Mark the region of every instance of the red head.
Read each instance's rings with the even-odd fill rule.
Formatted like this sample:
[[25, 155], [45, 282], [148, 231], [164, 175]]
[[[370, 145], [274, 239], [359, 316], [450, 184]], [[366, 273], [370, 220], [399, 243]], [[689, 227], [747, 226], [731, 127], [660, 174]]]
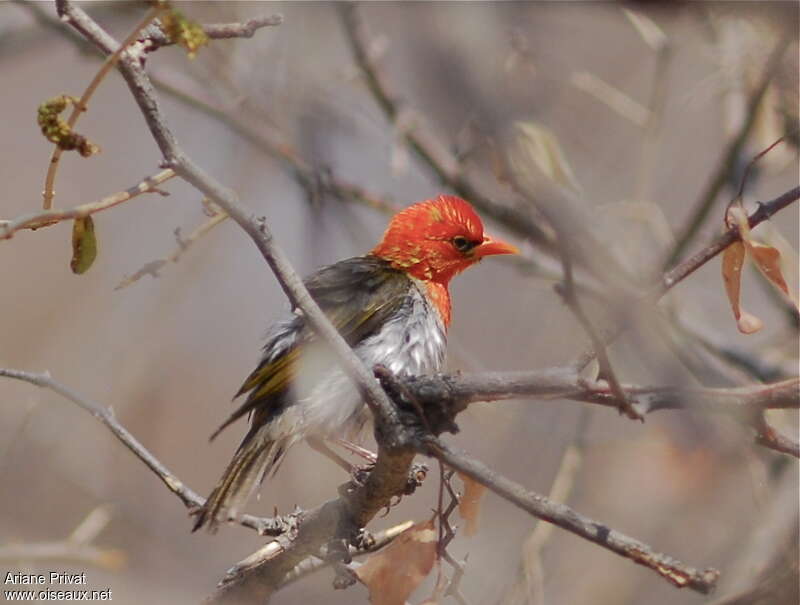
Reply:
[[514, 246], [492, 238], [484, 234], [482, 222], [470, 204], [457, 196], [441, 195], [436, 198], [411, 205], [394, 216], [386, 230], [382, 240], [370, 253], [390, 261], [394, 267], [404, 270], [416, 278], [446, 287], [452, 277], [489, 255], [512, 254], [519, 252]]

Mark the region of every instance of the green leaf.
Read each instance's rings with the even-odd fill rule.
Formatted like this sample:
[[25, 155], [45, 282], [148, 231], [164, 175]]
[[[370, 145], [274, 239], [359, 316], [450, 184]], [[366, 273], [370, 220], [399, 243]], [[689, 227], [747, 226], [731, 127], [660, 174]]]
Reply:
[[72, 272], [78, 274], [83, 274], [91, 267], [97, 255], [97, 241], [95, 233], [93, 220], [91, 216], [87, 215], [88, 216], [76, 218], [73, 225], [72, 242], [73, 255], [70, 264]]

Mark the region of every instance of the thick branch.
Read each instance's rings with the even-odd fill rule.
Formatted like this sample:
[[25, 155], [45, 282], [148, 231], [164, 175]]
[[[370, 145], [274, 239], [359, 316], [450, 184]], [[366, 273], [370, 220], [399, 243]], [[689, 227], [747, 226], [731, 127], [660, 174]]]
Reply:
[[[445, 426], [471, 403], [526, 398], [553, 399], [567, 399], [616, 408], [620, 405], [618, 395], [604, 382], [592, 382], [581, 379], [569, 366], [535, 371], [511, 372], [496, 372], [427, 376], [396, 379], [404, 391], [420, 405], [436, 426]], [[800, 409], [800, 378], [793, 378], [776, 383], [735, 388], [697, 388], [619, 385], [627, 399], [637, 412], [643, 415], [660, 410], [687, 410], [730, 415], [756, 430], [756, 442], [770, 449], [800, 457], [797, 444], [787, 437], [754, 423], [754, 418], [767, 409]]]
[[[490, 372], [467, 374], [447, 374], [397, 379], [424, 407], [438, 405], [458, 414], [471, 403], [524, 398], [554, 399], [558, 398], [569, 399], [611, 407], [619, 405], [606, 382], [593, 383], [582, 379], [567, 366], [535, 371], [507, 372]], [[621, 385], [626, 393], [643, 413], [665, 410], [696, 410], [717, 413], [736, 413], [748, 409], [800, 409], [800, 378], [792, 378], [777, 383], [735, 388], [698, 388]]]

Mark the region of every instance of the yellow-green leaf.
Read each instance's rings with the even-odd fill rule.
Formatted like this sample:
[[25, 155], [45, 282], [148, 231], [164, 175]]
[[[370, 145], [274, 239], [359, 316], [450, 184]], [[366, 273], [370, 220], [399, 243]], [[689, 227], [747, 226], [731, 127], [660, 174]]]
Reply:
[[183, 13], [176, 9], [172, 9], [162, 14], [160, 18], [162, 28], [171, 41], [183, 47], [187, 52], [189, 58], [193, 59], [200, 47], [206, 45], [210, 40], [201, 25], [185, 17]]
[[81, 135], [73, 131], [67, 122], [59, 116], [70, 104], [77, 105], [78, 100], [68, 95], [60, 95], [50, 99], [39, 106], [37, 110], [37, 121], [44, 136], [63, 150], [76, 150], [84, 157], [88, 157], [99, 152], [99, 147]]
[[82, 274], [86, 272], [91, 266], [97, 255], [97, 243], [92, 216], [88, 216], [76, 218], [73, 224], [72, 243], [73, 252], [70, 266], [73, 273]]

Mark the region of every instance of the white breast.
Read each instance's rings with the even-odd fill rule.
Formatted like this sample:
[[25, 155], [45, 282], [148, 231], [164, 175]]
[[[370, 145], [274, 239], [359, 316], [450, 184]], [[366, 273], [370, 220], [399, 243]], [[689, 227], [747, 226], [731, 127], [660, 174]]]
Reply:
[[[358, 431], [368, 418], [369, 413], [351, 380], [337, 366], [337, 362], [321, 347], [305, 352], [293, 384], [293, 393], [296, 403], [285, 410], [280, 421], [281, 427], [273, 426], [273, 434], [289, 432], [305, 436], [314, 434], [336, 436], [346, 436]], [[417, 375], [434, 373], [442, 368], [446, 352], [446, 331], [438, 312], [426, 300], [423, 283], [414, 280], [414, 284], [396, 315], [387, 321], [379, 332], [367, 338], [355, 348], [355, 352], [369, 369], [381, 364], [397, 375]]]

